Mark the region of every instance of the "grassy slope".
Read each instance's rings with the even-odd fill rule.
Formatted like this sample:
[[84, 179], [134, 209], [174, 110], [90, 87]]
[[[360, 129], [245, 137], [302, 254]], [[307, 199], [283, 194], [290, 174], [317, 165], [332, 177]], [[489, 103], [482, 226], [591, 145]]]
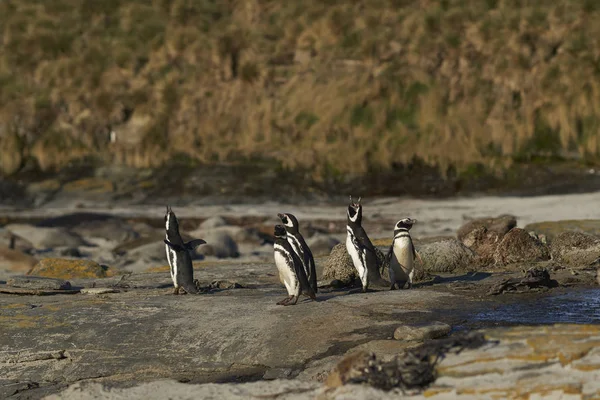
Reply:
[[[361, 174], [371, 168], [386, 168], [418, 158], [435, 165], [464, 168], [476, 162], [497, 168], [535, 155], [566, 156], [594, 160], [599, 155], [598, 130], [600, 126], [600, 2], [593, 0], [570, 1], [494, 0], [123, 0], [2, 0], [0, 8], [0, 169], [10, 174], [30, 159], [36, 160], [42, 169], [59, 167], [76, 158], [87, 155], [134, 166], [153, 166], [182, 153], [204, 162], [244, 160], [257, 157], [276, 160], [288, 168], [311, 168], [315, 177], [345, 173]], [[112, 128], [118, 135], [116, 143], [110, 144], [107, 136]]]

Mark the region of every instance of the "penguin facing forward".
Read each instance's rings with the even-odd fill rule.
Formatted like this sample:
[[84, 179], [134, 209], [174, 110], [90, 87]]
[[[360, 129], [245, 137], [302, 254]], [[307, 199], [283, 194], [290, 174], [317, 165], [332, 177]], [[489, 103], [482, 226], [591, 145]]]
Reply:
[[197, 294], [199, 292], [193, 281], [193, 270], [192, 259], [190, 253], [198, 246], [207, 243], [201, 239], [197, 239], [184, 243], [179, 231], [178, 221], [172, 209], [167, 204], [167, 208], [165, 217], [166, 237], [164, 241], [167, 259], [170, 267], [170, 271], [174, 286], [174, 290], [173, 294], [178, 295], [181, 288], [187, 293]]
[[278, 213], [277, 215], [281, 220], [287, 232], [287, 239], [289, 243], [302, 262], [304, 270], [310, 285], [314, 293], [318, 293], [316, 270], [313, 254], [299, 230], [299, 223], [297, 219], [294, 215], [287, 213]]
[[403, 218], [396, 223], [394, 230], [394, 237], [387, 256], [389, 263], [389, 273], [391, 284], [391, 290], [400, 289], [407, 285], [407, 288], [411, 288], [413, 281], [415, 259], [417, 255], [409, 232], [412, 227], [417, 221], [416, 219], [407, 218]]
[[361, 197], [355, 204], [352, 200], [352, 196], [350, 196], [350, 203], [347, 209], [347, 234], [346, 247], [348, 252], [357, 271], [362, 284], [362, 291], [366, 292], [370, 283], [374, 280], [379, 284], [381, 280], [379, 272], [379, 261], [374, 247], [362, 226], [362, 206], [360, 203]]
[[289, 296], [276, 304], [287, 306], [296, 304], [300, 295], [303, 293], [308, 295], [311, 299], [316, 300], [315, 294], [308, 282], [302, 262], [291, 246], [288, 241], [286, 228], [282, 225], [275, 225], [274, 232], [275, 239], [274, 248], [274, 257], [276, 266], [279, 272], [280, 281], [285, 285]]

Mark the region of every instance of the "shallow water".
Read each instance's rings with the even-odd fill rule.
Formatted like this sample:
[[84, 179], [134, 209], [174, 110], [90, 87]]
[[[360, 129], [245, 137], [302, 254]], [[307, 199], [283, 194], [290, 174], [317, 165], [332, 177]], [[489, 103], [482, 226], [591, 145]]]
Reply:
[[493, 310], [478, 313], [472, 318], [476, 321], [493, 322], [500, 324], [543, 324], [566, 323], [591, 324], [600, 323], [600, 288], [596, 289], [583, 289], [532, 299], [525, 299], [521, 302], [499, 306]]

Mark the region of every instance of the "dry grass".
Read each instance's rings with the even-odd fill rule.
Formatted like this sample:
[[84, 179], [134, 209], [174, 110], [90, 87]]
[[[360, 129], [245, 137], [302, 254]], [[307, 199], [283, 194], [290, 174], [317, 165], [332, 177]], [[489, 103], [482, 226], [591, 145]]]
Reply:
[[[244, 162], [256, 158], [276, 160], [286, 168], [309, 168], [316, 177], [361, 174], [373, 168], [386, 168], [418, 158], [444, 169], [452, 164], [460, 170], [476, 162], [494, 168], [534, 157], [572, 157], [594, 161], [599, 156], [600, 98], [600, 3], [594, 0], [569, 1], [497, 0], [169, 0], [3, 0], [0, 4], [0, 169], [9, 174], [34, 158], [43, 170], [60, 166], [85, 155], [144, 168], [184, 155], [203, 162]], [[115, 144], [108, 141], [111, 129], [118, 134]]]

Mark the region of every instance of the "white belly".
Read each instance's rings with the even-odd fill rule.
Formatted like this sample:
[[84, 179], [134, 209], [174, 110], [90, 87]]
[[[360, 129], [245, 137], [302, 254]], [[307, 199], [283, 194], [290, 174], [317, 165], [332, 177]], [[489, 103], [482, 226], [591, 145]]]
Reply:
[[390, 278], [393, 275], [395, 281], [399, 282], [401, 281], [405, 282], [409, 280], [409, 277], [414, 267], [414, 259], [412, 249], [412, 245], [410, 239], [406, 237], [402, 237], [394, 240], [393, 253], [390, 262]]
[[171, 277], [175, 287], [177, 288], [179, 286], [177, 282], [177, 256], [176, 252], [172, 249], [166, 244], [165, 243], [165, 248], [167, 255], [167, 259], [169, 264]]
[[346, 243], [347, 251], [351, 258], [354, 266], [357, 271], [363, 285], [366, 286], [367, 281], [367, 275], [366, 260], [364, 255], [361, 255], [354, 245], [352, 239], [351, 235], [352, 234], [348, 233]]
[[280, 280], [285, 286], [287, 290], [289, 295], [295, 295], [297, 284], [297, 280], [295, 275], [288, 266], [286, 257], [278, 251], [274, 252], [275, 263], [278, 269], [279, 273]]

